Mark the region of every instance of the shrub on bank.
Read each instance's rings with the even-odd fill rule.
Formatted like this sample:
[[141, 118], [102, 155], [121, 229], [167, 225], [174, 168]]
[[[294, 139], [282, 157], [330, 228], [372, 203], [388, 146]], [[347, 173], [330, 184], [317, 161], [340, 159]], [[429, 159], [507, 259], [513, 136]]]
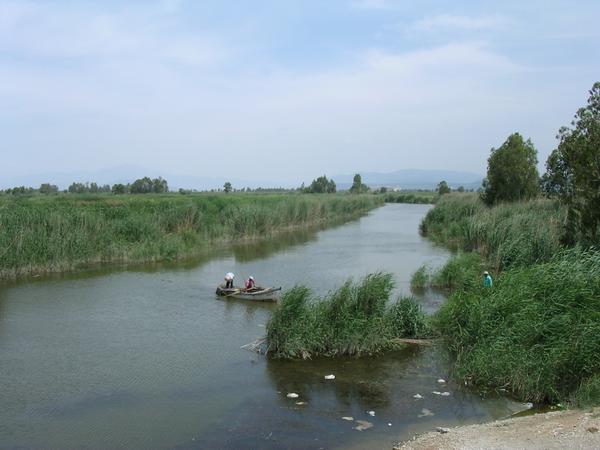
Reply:
[[475, 385], [492, 388], [505, 387], [521, 399], [537, 402], [555, 402], [572, 398], [583, 404], [600, 402], [600, 317], [600, 252], [575, 249], [558, 252], [546, 263], [511, 269], [502, 273], [491, 290], [478, 286], [454, 292], [435, 317], [435, 325], [456, 355], [456, 376]]
[[562, 235], [566, 216], [566, 209], [556, 201], [545, 199], [537, 199], [521, 202], [499, 205], [489, 208], [474, 194], [450, 194], [442, 197], [433, 209], [428, 212], [421, 225], [421, 232], [435, 241], [454, 249], [466, 251], [478, 251], [491, 267], [497, 271], [512, 267], [523, 266], [539, 262], [548, 261], [561, 247], [560, 239]]
[[360, 281], [355, 283], [349, 280], [336, 290], [321, 298], [314, 298], [310, 290], [303, 286], [297, 286], [283, 294], [278, 308], [274, 312], [267, 327], [268, 354], [278, 358], [309, 358], [315, 356], [370, 355], [399, 347], [396, 338], [425, 336], [429, 331], [424, 315], [415, 301], [410, 298], [403, 298], [388, 306], [389, 297], [393, 288], [393, 282], [390, 274], [378, 273], [368, 275]]

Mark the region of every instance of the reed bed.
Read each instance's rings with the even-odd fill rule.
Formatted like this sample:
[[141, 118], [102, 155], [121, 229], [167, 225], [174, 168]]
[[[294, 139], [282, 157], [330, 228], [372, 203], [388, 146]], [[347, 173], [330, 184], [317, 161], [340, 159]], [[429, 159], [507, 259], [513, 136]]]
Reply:
[[189, 195], [149, 195], [144, 196], [70, 195], [47, 197], [0, 198], [0, 278], [14, 277], [30, 273], [70, 270], [84, 265], [113, 262], [137, 262], [175, 259], [193, 255], [213, 243], [267, 237], [283, 230], [357, 217], [369, 210], [383, 204], [383, 200], [376, 196], [267, 194]]
[[428, 335], [429, 330], [425, 317], [417, 303], [411, 298], [401, 298], [390, 305], [389, 300], [394, 283], [390, 274], [382, 273], [370, 274], [358, 282], [349, 280], [336, 290], [321, 298], [314, 297], [311, 291], [305, 286], [297, 286], [285, 292], [267, 327], [268, 354], [276, 358], [292, 358], [303, 359], [319, 356], [329, 357], [347, 355], [354, 356], [371, 355], [398, 348], [397, 338], [420, 338]]
[[567, 210], [556, 201], [545, 199], [536, 199], [523, 202], [502, 204], [490, 208], [484, 205], [477, 194], [449, 194], [441, 197], [434, 208], [428, 212], [421, 224], [421, 232], [435, 241], [456, 250], [471, 251], [478, 251], [490, 267], [497, 271], [547, 261], [562, 248], [560, 240], [563, 234]]
[[600, 251], [575, 248], [559, 252], [545, 263], [511, 269], [499, 275], [492, 290], [479, 286], [454, 292], [435, 318], [435, 325], [456, 355], [456, 376], [466, 382], [492, 389], [501, 387], [507, 389], [520, 399], [535, 402], [554, 402], [571, 400], [577, 404], [600, 404], [600, 287]]

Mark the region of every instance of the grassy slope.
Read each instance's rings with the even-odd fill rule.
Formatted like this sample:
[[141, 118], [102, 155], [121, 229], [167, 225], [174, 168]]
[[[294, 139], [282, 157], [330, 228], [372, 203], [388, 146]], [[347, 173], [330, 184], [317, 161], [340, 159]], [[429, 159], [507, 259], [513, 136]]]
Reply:
[[105, 262], [142, 261], [173, 259], [191, 255], [201, 250], [208, 244], [218, 241], [231, 241], [254, 237], [264, 237], [285, 229], [355, 217], [383, 203], [382, 199], [375, 196], [270, 194], [186, 195], [165, 195], [112, 196], [108, 195], [70, 195], [26, 197], [20, 198], [0, 197], [0, 278], [36, 272], [69, 270], [84, 264]]
[[[507, 388], [523, 400], [549, 402], [571, 400], [577, 404], [600, 404], [600, 304], [600, 251], [561, 248], [559, 241], [564, 220], [564, 210], [553, 202], [539, 200], [487, 208], [472, 196], [450, 196], [440, 201], [423, 222], [423, 231], [435, 240], [462, 250], [478, 250], [487, 262], [498, 270], [493, 289], [484, 289], [481, 285], [481, 262], [478, 254], [460, 253], [439, 272], [431, 276], [434, 283], [453, 287], [453, 294], [435, 317], [435, 324], [457, 356], [456, 375], [467, 382], [490, 388]], [[423, 283], [424, 276], [421, 272], [415, 279], [415, 283]]]

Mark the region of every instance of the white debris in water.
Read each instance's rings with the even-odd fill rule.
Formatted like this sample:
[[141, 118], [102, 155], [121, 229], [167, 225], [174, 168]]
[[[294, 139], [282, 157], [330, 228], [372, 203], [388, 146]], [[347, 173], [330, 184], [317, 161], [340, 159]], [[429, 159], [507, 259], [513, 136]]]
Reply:
[[439, 395], [444, 396], [449, 396], [451, 395], [450, 392], [443, 392]]
[[298, 394], [294, 393], [288, 393], [287, 396], [289, 398], [298, 398], [299, 396]]
[[436, 427], [436, 431], [443, 434], [450, 432], [450, 430], [449, 428], [441, 427]]
[[529, 409], [533, 408], [534, 404], [533, 406], [533, 403], [528, 402], [523, 404], [527, 409]]
[[441, 384], [446, 383], [446, 380], [440, 378], [440, 379], [437, 380], [437, 382]]
[[424, 408], [422, 410], [422, 414], [418, 415], [419, 418], [424, 417], [434, 416], [434, 413], [428, 409]]
[[354, 419], [353, 417], [349, 416], [345, 416], [341, 418], [344, 420], [349, 421], [353, 421]]
[[367, 411], [367, 413], [371, 416], [375, 416], [375, 412], [373, 411]]
[[441, 395], [441, 392], [437, 391], [432, 391], [433, 394], [437, 395]]
[[392, 425], [392, 423], [388, 423], [388, 426], [391, 427]]
[[423, 397], [423, 396], [417, 393], [417, 395], [416, 393], [413, 397], [416, 399], [422, 399]]
[[302, 406], [300, 405], [305, 405], [308, 403], [301, 401], [297, 402], [296, 401], [296, 405]]
[[327, 380], [331, 380], [335, 379], [335, 375], [331, 374], [329, 375], [325, 375], [325, 377], [323, 377]]
[[356, 422], [359, 424], [353, 429], [360, 431], [362, 431], [370, 428], [373, 427], [373, 424], [367, 421], [360, 420], [356, 420]]

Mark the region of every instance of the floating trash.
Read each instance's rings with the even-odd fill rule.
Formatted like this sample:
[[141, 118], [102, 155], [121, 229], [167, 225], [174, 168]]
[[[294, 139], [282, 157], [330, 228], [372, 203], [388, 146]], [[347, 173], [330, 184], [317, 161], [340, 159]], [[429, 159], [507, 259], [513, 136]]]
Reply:
[[441, 395], [441, 392], [437, 391], [432, 391], [433, 394], [437, 395]]
[[443, 434], [450, 432], [450, 430], [449, 428], [441, 427], [436, 427], [436, 431]]
[[418, 399], [422, 399], [423, 397], [423, 396], [417, 393], [417, 394], [414, 395], [413, 398]]
[[444, 396], [449, 396], [452, 394], [449, 392], [443, 392], [439, 395]]
[[358, 425], [355, 427], [354, 428], [355, 430], [362, 431], [366, 430], [374, 426], [373, 425], [373, 424], [367, 421], [359, 420], [357, 420]]
[[428, 409], [424, 408], [422, 410], [422, 414], [418, 415], [419, 418], [424, 417], [434, 416], [434, 413]]
[[331, 380], [335, 379], [335, 375], [331, 374], [330, 375], [326, 375], [324, 378], [327, 380]]
[[341, 418], [344, 420], [349, 421], [353, 421], [354, 419], [353, 417], [349, 416], [345, 416]]
[[437, 382], [441, 384], [446, 383], [446, 380], [440, 378], [440, 379], [437, 380]]
[[371, 416], [375, 416], [375, 412], [373, 411], [367, 411], [367, 413]]
[[295, 403], [297, 404], [295, 405], [303, 406], [301, 405], [306, 405], [307, 403], [308, 402], [300, 401]]
[[392, 425], [392, 423], [388, 423], [388, 426], [391, 427]]
[[289, 398], [298, 398], [299, 396], [298, 394], [294, 393], [288, 393], [287, 396]]
[[534, 406], [533, 403], [527, 402], [528, 403], [524, 403], [523, 406], [524, 406], [528, 409], [534, 408], [532, 407]]

